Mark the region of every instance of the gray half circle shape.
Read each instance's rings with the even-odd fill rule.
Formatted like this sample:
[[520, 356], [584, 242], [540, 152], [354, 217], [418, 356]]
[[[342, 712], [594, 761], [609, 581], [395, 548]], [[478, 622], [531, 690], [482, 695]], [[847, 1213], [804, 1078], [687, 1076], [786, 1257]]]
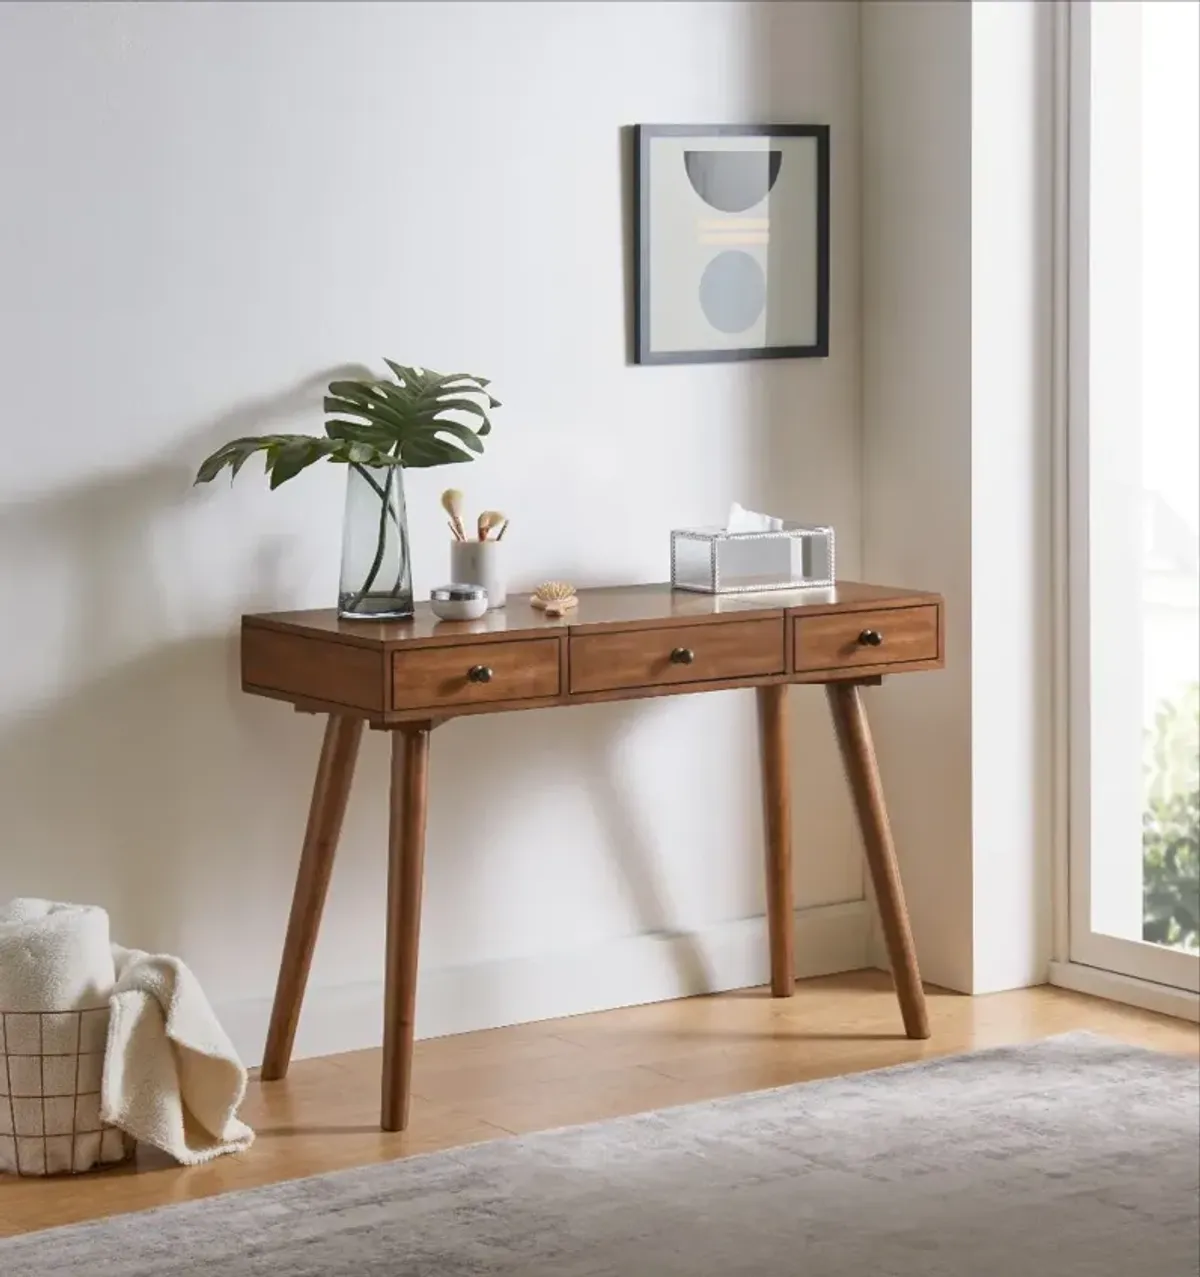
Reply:
[[709, 262], [702, 275], [699, 286], [699, 299], [702, 311], [714, 329], [729, 334], [744, 332], [756, 322], [762, 313], [766, 300], [766, 279], [762, 267], [754, 257], [743, 251], [728, 250], [718, 254]]
[[714, 209], [728, 213], [743, 212], [761, 202], [774, 186], [781, 168], [782, 152], [755, 150], [739, 151], [724, 150], [720, 151], [684, 151], [684, 163], [688, 178], [697, 195]]

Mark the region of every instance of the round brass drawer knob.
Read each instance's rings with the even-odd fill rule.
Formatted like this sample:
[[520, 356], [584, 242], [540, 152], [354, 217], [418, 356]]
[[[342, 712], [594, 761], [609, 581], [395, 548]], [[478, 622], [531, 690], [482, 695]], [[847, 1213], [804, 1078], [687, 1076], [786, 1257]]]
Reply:
[[883, 641], [883, 636], [878, 630], [870, 629], [866, 629], [859, 634], [858, 641], [861, 646], [878, 647], [882, 645]]
[[693, 663], [695, 658], [695, 654], [693, 650], [689, 648], [674, 648], [669, 656], [672, 663], [682, 665], [689, 665]]
[[470, 668], [468, 672], [468, 680], [475, 683], [489, 683], [493, 678], [493, 671], [490, 667], [483, 665], [477, 665]]

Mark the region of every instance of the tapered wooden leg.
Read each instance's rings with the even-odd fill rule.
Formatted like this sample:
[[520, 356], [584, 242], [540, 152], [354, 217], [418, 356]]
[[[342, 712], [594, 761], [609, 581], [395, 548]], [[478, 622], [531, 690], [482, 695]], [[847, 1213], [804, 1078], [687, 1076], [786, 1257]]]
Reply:
[[279, 1080], [286, 1076], [338, 842], [349, 795], [363, 727], [363, 720], [331, 714], [327, 722], [314, 785], [261, 1071], [263, 1081]]
[[790, 787], [786, 685], [770, 685], [758, 689], [758, 700], [764, 817], [766, 886], [772, 995], [776, 997], [790, 997], [794, 991], [795, 969], [794, 957]]
[[381, 1127], [387, 1131], [404, 1130], [408, 1122], [415, 1021], [416, 994], [426, 817], [430, 726], [426, 724], [392, 732], [391, 796], [389, 842], [384, 1034]]
[[930, 1036], [926, 1004], [877, 763], [867, 717], [858, 686], [851, 683], [836, 683], [825, 686], [848, 779], [852, 790], [905, 1029], [909, 1038], [924, 1039]]

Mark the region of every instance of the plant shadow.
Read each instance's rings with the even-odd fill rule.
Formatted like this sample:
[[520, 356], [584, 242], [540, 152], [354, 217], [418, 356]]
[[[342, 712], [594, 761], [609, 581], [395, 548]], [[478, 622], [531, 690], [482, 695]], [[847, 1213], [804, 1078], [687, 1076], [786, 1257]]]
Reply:
[[144, 463], [7, 503], [0, 510], [0, 576], [6, 562], [37, 565], [67, 607], [54, 616], [22, 615], [23, 599], [8, 603], [12, 638], [36, 666], [54, 669], [55, 697], [10, 697], [12, 707], [0, 722], [0, 806], [6, 824], [0, 850], [0, 895], [28, 894], [101, 903], [111, 912], [115, 936], [138, 947], [186, 951], [188, 935], [211, 929], [241, 910], [237, 887], [250, 871], [246, 853], [265, 821], [280, 815], [280, 803], [257, 797], [284, 780], [287, 764], [301, 765], [305, 735], [269, 717], [240, 693], [236, 625], [240, 612], [283, 605], [282, 543], [267, 540], [241, 573], [241, 588], [221, 600], [228, 610], [219, 627], [168, 611], [155, 584], [171, 569], [170, 542], [199, 496], [191, 487], [198, 460], [232, 436], [278, 429], [318, 410], [324, 382], [346, 371], [333, 368], [201, 422]]

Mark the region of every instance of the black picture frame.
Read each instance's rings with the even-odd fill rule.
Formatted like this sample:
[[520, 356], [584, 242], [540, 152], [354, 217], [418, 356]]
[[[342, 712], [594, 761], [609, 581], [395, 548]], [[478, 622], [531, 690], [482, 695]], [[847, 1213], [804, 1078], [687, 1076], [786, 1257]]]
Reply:
[[[817, 124], [761, 125], [682, 125], [638, 124], [633, 129], [634, 277], [634, 359], [637, 364], [684, 364], [784, 358], [823, 358], [829, 356], [830, 226], [830, 126]], [[650, 224], [650, 139], [657, 137], [701, 137], [706, 136], [812, 137], [817, 145], [817, 257], [816, 340], [812, 345], [677, 351], [653, 351], [650, 347], [650, 304], [651, 266], [649, 258]]]

